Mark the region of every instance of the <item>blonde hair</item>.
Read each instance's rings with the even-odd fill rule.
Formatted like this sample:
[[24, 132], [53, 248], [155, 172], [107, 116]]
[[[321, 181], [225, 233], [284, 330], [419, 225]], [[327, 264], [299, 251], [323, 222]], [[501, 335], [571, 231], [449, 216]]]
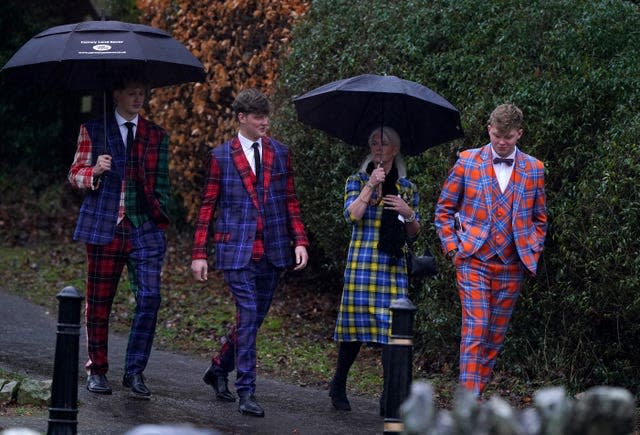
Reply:
[[498, 106], [494, 109], [489, 118], [488, 123], [499, 130], [505, 132], [514, 129], [521, 129], [523, 122], [523, 112], [516, 106], [510, 103], [506, 103]]
[[388, 142], [401, 148], [401, 140], [399, 135], [393, 128], [386, 126], [381, 126], [383, 127], [378, 127], [373, 130], [370, 134], [368, 140], [368, 145], [371, 146], [374, 137], [382, 135], [382, 139]]

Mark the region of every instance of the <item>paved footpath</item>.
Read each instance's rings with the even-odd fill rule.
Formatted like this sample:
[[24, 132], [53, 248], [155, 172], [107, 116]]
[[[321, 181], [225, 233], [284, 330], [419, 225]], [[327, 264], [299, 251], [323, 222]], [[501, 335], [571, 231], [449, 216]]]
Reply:
[[[85, 389], [85, 375], [81, 365], [87, 360], [84, 332], [80, 338], [78, 397], [78, 435], [122, 434], [142, 424], [185, 425], [193, 428], [206, 429], [220, 434], [241, 435], [249, 434], [268, 435], [383, 434], [383, 418], [378, 416], [377, 402], [374, 398], [350, 397], [353, 412], [338, 412], [333, 409], [326, 390], [303, 387], [266, 379], [259, 374], [256, 395], [266, 414], [265, 419], [240, 415], [236, 403], [216, 402], [211, 388], [202, 382], [202, 374], [209, 364], [207, 360], [183, 354], [153, 349], [145, 375], [153, 396], [148, 402], [129, 397], [129, 392], [121, 386], [122, 368], [117, 361], [123, 361], [126, 344], [126, 336], [112, 335], [109, 340], [111, 367], [108, 377], [114, 391], [112, 396], [93, 395]], [[45, 309], [17, 296], [9, 294], [0, 289], [0, 368], [36, 379], [51, 379], [54, 365], [57, 313], [49, 313]], [[34, 415], [9, 417], [0, 416], [0, 429], [23, 427], [46, 433], [48, 422], [48, 408]]]

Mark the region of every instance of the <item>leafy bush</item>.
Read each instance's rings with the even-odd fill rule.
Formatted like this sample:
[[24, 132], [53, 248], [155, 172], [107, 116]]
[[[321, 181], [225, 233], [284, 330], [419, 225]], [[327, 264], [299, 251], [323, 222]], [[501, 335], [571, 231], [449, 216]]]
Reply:
[[[325, 269], [340, 273], [348, 240], [348, 230], [341, 217], [342, 189], [347, 175], [355, 169], [366, 150], [348, 146], [297, 123], [290, 99], [324, 83], [364, 73], [390, 74], [422, 83], [444, 96], [460, 109], [466, 138], [431, 150], [409, 160], [410, 176], [421, 189], [422, 243], [437, 249], [438, 243], [433, 226], [433, 210], [441, 185], [458, 149], [476, 147], [487, 142], [486, 119], [494, 106], [510, 100], [525, 112], [525, 134], [519, 147], [545, 162], [550, 227], [539, 277], [526, 283], [498, 366], [539, 381], [566, 381], [571, 388], [581, 389], [595, 383], [613, 383], [634, 389], [640, 375], [635, 359], [640, 333], [638, 319], [638, 195], [635, 182], [640, 174], [638, 147], [639, 116], [632, 112], [640, 98], [639, 13], [637, 5], [623, 1], [600, 0], [590, 1], [552, 0], [476, 2], [472, 0], [423, 2], [415, 0], [353, 2], [349, 1], [316, 0], [305, 17], [294, 28], [290, 54], [284, 63], [277, 96], [282, 109], [274, 121], [278, 131], [294, 147], [303, 212]], [[442, 261], [442, 274], [416, 291], [413, 300], [418, 303], [418, 353], [429, 359], [425, 364], [456, 364], [460, 309], [451, 266]]]
[[170, 171], [172, 187], [182, 202], [188, 223], [193, 222], [197, 213], [204, 176], [204, 165], [208, 151], [236, 134], [237, 126], [230, 107], [237, 93], [246, 87], [256, 87], [268, 94], [272, 93], [279, 71], [279, 61], [287, 52], [292, 22], [304, 14], [309, 2], [298, 0], [271, 2], [251, 0], [210, 0], [187, 3], [167, 0], [137, 0], [143, 22], [168, 31], [188, 48], [204, 65], [207, 76], [206, 82], [155, 89], [150, 102], [151, 118], [170, 132]]

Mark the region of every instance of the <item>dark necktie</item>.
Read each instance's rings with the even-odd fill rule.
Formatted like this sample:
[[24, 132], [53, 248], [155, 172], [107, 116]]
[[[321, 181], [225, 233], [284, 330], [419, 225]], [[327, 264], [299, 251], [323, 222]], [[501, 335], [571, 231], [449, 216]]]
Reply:
[[126, 145], [127, 149], [131, 149], [130, 148], [133, 143], [134, 139], [133, 127], [136, 125], [135, 124], [131, 122], [125, 122], [125, 126], [126, 126], [128, 131], [127, 132]]
[[255, 142], [254, 142], [252, 146], [254, 150], [254, 154], [255, 170], [256, 179], [258, 179], [260, 174], [261, 164], [259, 149], [259, 143]]
[[509, 166], [512, 166], [514, 159], [510, 158], [503, 158], [497, 157], [493, 159], [493, 163], [496, 164], [504, 163], [505, 164]]

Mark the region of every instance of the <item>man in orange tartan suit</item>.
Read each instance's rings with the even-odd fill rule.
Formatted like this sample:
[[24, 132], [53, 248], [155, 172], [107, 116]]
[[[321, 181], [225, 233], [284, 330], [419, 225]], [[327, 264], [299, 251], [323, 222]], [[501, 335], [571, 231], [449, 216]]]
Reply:
[[544, 168], [542, 162], [522, 152], [516, 146], [523, 133], [522, 125], [523, 119], [522, 111], [513, 104], [504, 104], [497, 107], [490, 116], [488, 126], [490, 143], [482, 147], [461, 152], [444, 185], [435, 210], [435, 225], [445, 254], [455, 265], [458, 290], [462, 308], [460, 355], [460, 385], [480, 397], [489, 381], [498, 354], [502, 346], [514, 306], [517, 300], [525, 273], [534, 277], [546, 234], [547, 218], [544, 185]]

